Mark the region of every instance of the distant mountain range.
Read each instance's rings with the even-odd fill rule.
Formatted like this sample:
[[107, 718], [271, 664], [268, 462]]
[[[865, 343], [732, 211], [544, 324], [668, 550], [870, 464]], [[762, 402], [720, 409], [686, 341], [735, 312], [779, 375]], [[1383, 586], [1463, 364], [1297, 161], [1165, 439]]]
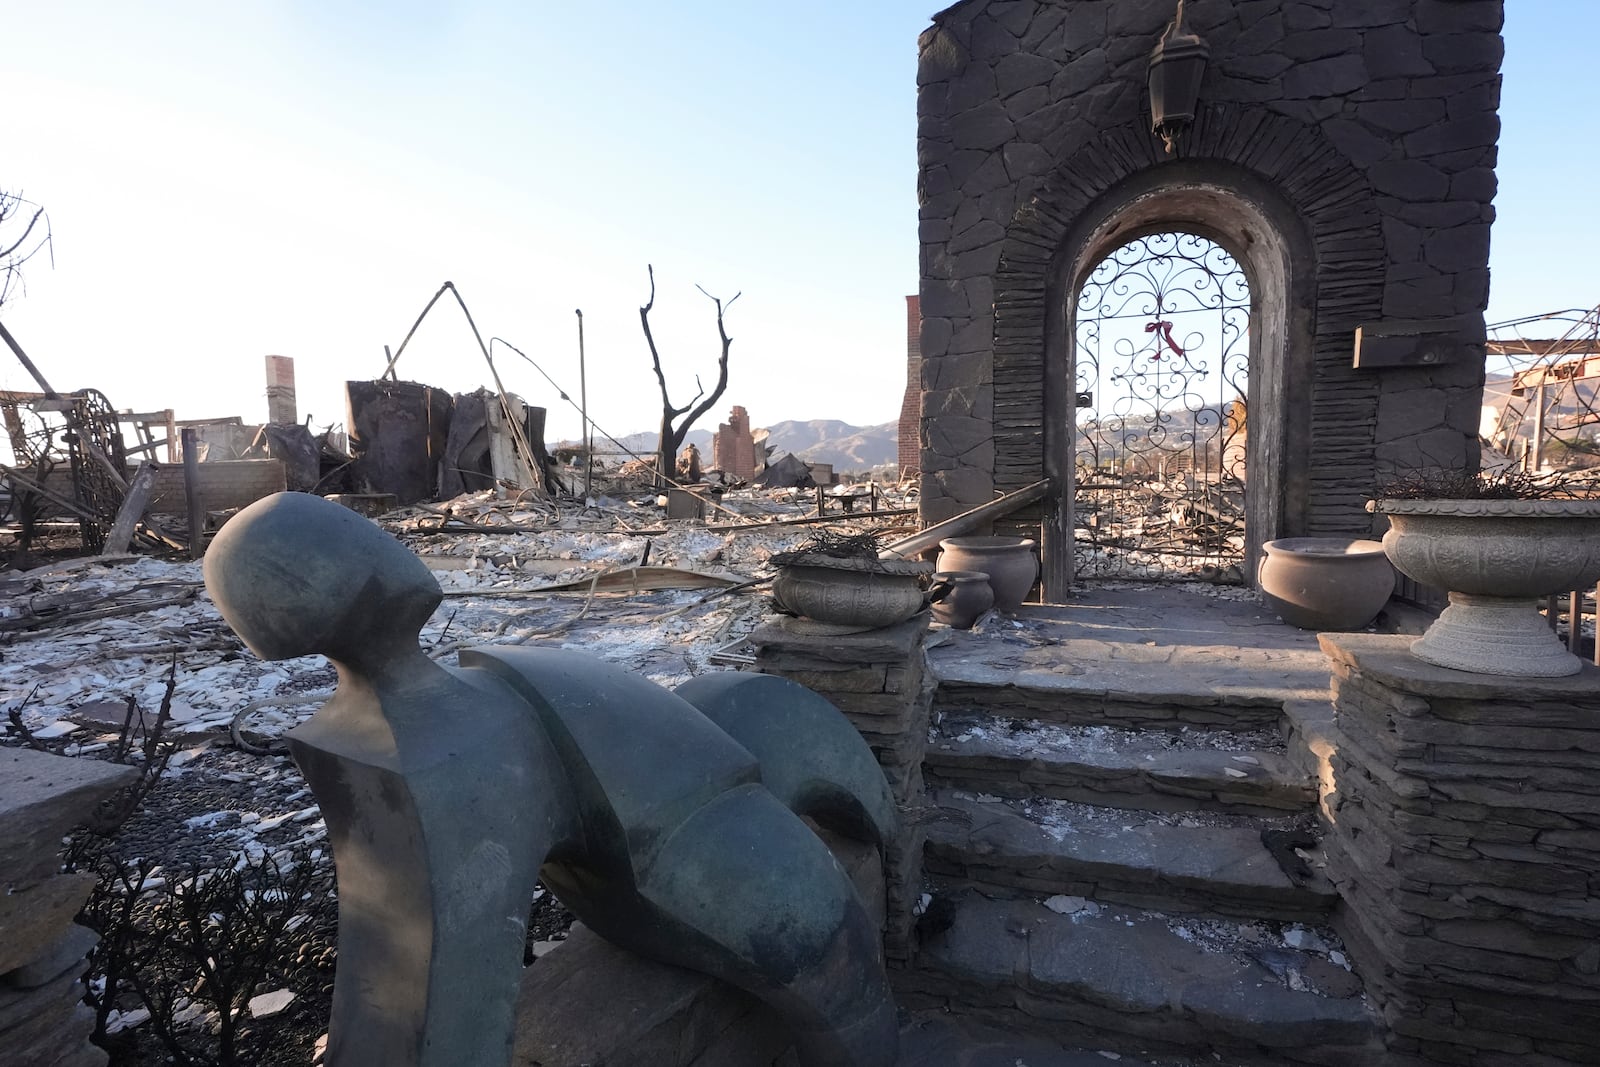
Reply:
[[[658, 434], [654, 431], [640, 431], [615, 439], [596, 436], [594, 446], [597, 455], [604, 456], [608, 453], [630, 453], [647, 459], [654, 455], [657, 447]], [[700, 449], [705, 460], [709, 462], [712, 432], [704, 429], [692, 429], [686, 437], [685, 445], [692, 443]], [[626, 458], [625, 454], [614, 458]]]
[[[773, 457], [792, 452], [804, 460], [832, 464], [836, 472], [866, 471], [872, 467], [896, 463], [898, 456], [898, 426], [896, 421], [861, 428], [838, 420], [790, 421], [770, 425], [768, 441]], [[653, 455], [658, 435], [651, 430], [613, 439], [596, 439], [596, 453], [628, 451], [641, 456]], [[698, 447], [706, 464], [711, 462], [712, 430], [697, 428], [689, 432], [685, 441]]]
[[836, 420], [782, 421], [769, 427], [769, 442], [774, 456], [791, 451], [803, 460], [832, 464], [836, 472], [864, 471], [877, 466], [896, 463], [898, 459], [898, 423], [891, 422], [865, 427], [858, 427]]

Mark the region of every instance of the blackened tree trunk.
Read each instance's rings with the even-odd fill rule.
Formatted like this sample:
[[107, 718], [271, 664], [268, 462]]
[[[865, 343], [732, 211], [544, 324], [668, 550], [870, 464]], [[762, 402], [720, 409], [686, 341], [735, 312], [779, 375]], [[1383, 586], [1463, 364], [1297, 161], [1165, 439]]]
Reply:
[[671, 402], [659, 354], [651, 329], [648, 316], [653, 307], [655, 295], [653, 266], [647, 266], [650, 279], [650, 296], [647, 304], [640, 308], [641, 325], [651, 353], [654, 371], [660, 388], [662, 406], [656, 462], [656, 479], [658, 488], [664, 486], [675, 472], [678, 452], [689, 430], [722, 396], [727, 386], [729, 353], [732, 341], [725, 329], [724, 312], [739, 298], [739, 292], [725, 303], [697, 286], [716, 306], [716, 323], [721, 346], [718, 367], [718, 381], [709, 396], [696, 375], [697, 394], [687, 405], [676, 406]]

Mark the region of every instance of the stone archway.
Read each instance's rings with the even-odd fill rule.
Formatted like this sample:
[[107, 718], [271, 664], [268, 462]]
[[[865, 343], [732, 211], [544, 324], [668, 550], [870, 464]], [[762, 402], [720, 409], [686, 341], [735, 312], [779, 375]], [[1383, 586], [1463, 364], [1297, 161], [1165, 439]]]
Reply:
[[1308, 329], [1315, 315], [1313, 287], [1305, 283], [1315, 269], [1311, 245], [1294, 215], [1271, 190], [1224, 165], [1193, 163], [1135, 177], [1102, 196], [1064, 236], [1051, 265], [1045, 333], [1045, 464], [1060, 489], [1047, 499], [1044, 523], [1047, 559], [1071, 569], [1076, 465], [1072, 462], [1073, 395], [1061, 382], [1071, 382], [1077, 294], [1087, 273], [1115, 247], [1143, 235], [1176, 229], [1201, 234], [1225, 248], [1244, 269], [1251, 296], [1253, 328], [1249, 336], [1247, 409], [1252, 413], [1247, 464], [1253, 476], [1247, 503], [1244, 578], [1251, 579], [1262, 542], [1303, 530], [1309, 465], [1310, 395], [1305, 386], [1314, 378], [1313, 341]]
[[[1282, 355], [1283, 449], [1276, 517], [1254, 524], [1263, 533], [1345, 536], [1371, 533], [1365, 502], [1384, 473], [1421, 466], [1465, 471], [1475, 465], [1482, 386], [1489, 227], [1494, 215], [1501, 2], [1318, 4], [1298, 14], [1221, 2], [1188, 4], [1184, 24], [1210, 46], [1194, 122], [1169, 148], [1151, 134], [1148, 87], [1152, 51], [1175, 15], [1172, 0], [1096, 2], [962, 0], [939, 14], [919, 42], [918, 87], [922, 520], [939, 522], [1044, 481], [1058, 499], [1067, 487], [1058, 449], [1047, 449], [1046, 394], [1067, 389], [1063, 376], [1048, 372], [1071, 273], [1098, 226], [1134, 227], [1140, 197], [1162, 206], [1150, 223], [1209, 213], [1174, 199], [1189, 192], [1216, 198], [1215, 236], [1236, 240], [1247, 226], [1228, 209], [1255, 210], [1287, 251]], [[1072, 585], [1073, 544], [1055, 516], [1036, 504], [994, 523], [998, 531], [1042, 536], [1045, 596], [1062, 600]]]
[[[1258, 312], [1251, 338], [1251, 450], [1257, 478], [1247, 521], [1251, 549], [1245, 576], [1253, 572], [1253, 551], [1271, 537], [1350, 529], [1362, 523], [1361, 499], [1372, 471], [1377, 381], [1351, 371], [1349, 338], [1359, 323], [1380, 317], [1384, 246], [1372, 194], [1358, 173], [1311, 128], [1272, 113], [1217, 104], [1204, 110], [1172, 161], [1164, 158], [1146, 130], [1134, 125], [1112, 130], [1056, 169], [1008, 227], [994, 278], [995, 489], [1003, 491], [1046, 477], [1053, 486], [1041, 513], [1021, 520], [1041, 523], [1044, 595], [1050, 601], [1065, 599], [1073, 579], [1071, 419], [1072, 298], [1085, 273], [1109, 251], [1130, 238], [1174, 228], [1192, 231], [1223, 244], [1244, 264]], [[1339, 409], [1363, 414], [1341, 418]]]

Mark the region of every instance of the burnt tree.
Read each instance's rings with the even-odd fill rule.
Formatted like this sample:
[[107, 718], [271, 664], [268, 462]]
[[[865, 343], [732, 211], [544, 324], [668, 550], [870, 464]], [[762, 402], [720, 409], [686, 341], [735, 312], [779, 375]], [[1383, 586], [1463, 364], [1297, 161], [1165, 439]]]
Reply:
[[653, 266], [647, 265], [650, 281], [650, 298], [640, 309], [641, 326], [649, 347], [661, 394], [662, 408], [656, 462], [657, 485], [663, 485], [675, 470], [678, 452], [688, 431], [722, 396], [727, 386], [729, 352], [732, 341], [725, 329], [724, 313], [743, 293], [737, 293], [724, 304], [721, 299], [713, 296], [700, 286], [695, 286], [714, 303], [716, 310], [716, 323], [721, 345], [718, 366], [718, 379], [715, 387], [708, 396], [697, 374], [696, 378], [697, 394], [684, 406], [675, 406], [670, 399], [658, 349], [651, 330], [649, 315], [654, 306], [655, 290]]
[[49, 219], [43, 207], [25, 199], [17, 194], [0, 188], [0, 305], [4, 304], [14, 288], [21, 285], [24, 266], [33, 255], [47, 247], [54, 251]]

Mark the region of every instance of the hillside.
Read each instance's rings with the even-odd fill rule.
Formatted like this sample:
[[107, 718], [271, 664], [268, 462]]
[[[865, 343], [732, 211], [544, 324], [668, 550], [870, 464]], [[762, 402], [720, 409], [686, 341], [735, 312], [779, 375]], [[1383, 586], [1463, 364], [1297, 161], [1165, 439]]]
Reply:
[[[640, 431], [615, 439], [597, 436], [595, 440], [596, 454], [629, 452], [642, 457], [652, 457], [657, 447], [658, 435], [656, 431]], [[685, 446], [692, 443], [699, 448], [706, 463], [709, 463], [713, 431], [696, 427], [688, 433], [685, 440]]]
[[770, 426], [769, 444], [775, 456], [784, 452], [792, 452], [805, 460], [832, 464], [836, 471], [864, 471], [872, 467], [897, 462], [898, 425], [895, 421], [867, 427], [858, 427], [836, 420], [813, 420], [805, 422], [785, 421]]
[[[768, 442], [775, 457], [790, 452], [805, 460], [832, 464], [837, 472], [865, 471], [873, 467], [897, 462], [898, 427], [896, 421], [861, 428], [838, 420], [783, 421], [770, 426]], [[650, 431], [640, 431], [615, 440], [596, 438], [596, 452], [620, 452], [625, 449], [641, 456], [653, 455], [658, 435]], [[688, 433], [685, 443], [693, 443], [700, 449], [704, 463], [710, 465], [712, 430], [697, 428]]]

